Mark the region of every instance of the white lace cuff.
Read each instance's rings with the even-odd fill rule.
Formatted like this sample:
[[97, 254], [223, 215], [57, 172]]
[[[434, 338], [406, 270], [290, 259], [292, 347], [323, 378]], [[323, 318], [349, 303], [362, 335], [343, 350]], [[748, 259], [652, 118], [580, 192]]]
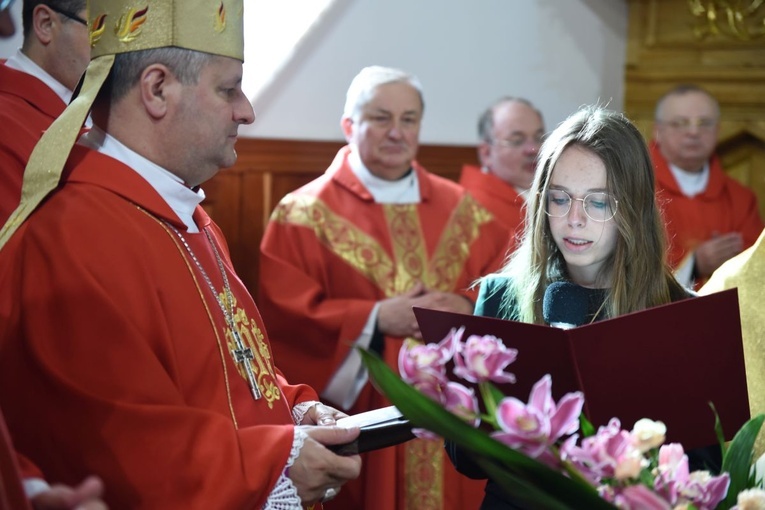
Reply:
[[318, 401], [306, 401], [296, 404], [292, 409], [292, 415], [294, 423], [297, 425], [301, 424], [304, 417], [308, 410], [315, 405], [321, 403]]
[[298, 427], [295, 427], [292, 448], [284, 470], [280, 476], [274, 488], [270, 494], [262, 510], [302, 510], [302, 504], [296, 488], [287, 474], [288, 471], [298, 456], [308, 435]]

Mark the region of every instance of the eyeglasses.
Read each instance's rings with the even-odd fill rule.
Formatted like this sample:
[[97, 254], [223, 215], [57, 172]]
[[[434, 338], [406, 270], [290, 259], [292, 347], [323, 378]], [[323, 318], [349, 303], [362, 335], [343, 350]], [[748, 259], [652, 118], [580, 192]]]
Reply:
[[604, 222], [610, 220], [615, 216], [618, 205], [618, 201], [608, 193], [602, 192], [597, 192], [588, 194], [583, 198], [572, 198], [566, 191], [560, 190], [550, 190], [546, 192], [545, 203], [545, 212], [548, 216], [555, 217], [564, 217], [568, 215], [572, 206], [572, 201], [582, 201], [584, 212], [588, 218], [596, 222]]
[[543, 142], [543, 136], [525, 137], [527, 136], [514, 136], [508, 139], [497, 139], [492, 141], [491, 144], [516, 149], [524, 146], [530, 143], [538, 148]]
[[661, 121], [661, 123], [666, 125], [670, 128], [677, 131], [687, 131], [694, 127], [698, 128], [698, 130], [707, 132], [713, 130], [717, 124], [717, 119], [701, 117], [703, 118], [677, 118], [666, 121]]
[[87, 21], [76, 14], [64, 10], [49, 4], [44, 4], [48, 7], [55, 12], [67, 18], [83, 25], [87, 27]]

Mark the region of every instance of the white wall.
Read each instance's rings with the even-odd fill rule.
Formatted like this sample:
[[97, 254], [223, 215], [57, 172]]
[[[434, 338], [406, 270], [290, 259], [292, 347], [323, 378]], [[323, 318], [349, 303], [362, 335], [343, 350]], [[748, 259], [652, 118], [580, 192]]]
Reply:
[[[498, 97], [509, 94], [527, 97], [540, 108], [550, 129], [583, 104], [610, 101], [610, 108], [622, 109], [628, 9], [626, 0], [338, 0], [327, 26], [320, 26], [298, 50], [294, 60], [262, 96], [253, 98], [258, 120], [243, 130], [244, 136], [323, 140], [342, 140], [339, 121], [348, 84], [363, 66], [378, 64], [402, 68], [419, 76], [425, 90], [426, 109], [421, 138], [423, 143], [448, 144], [475, 144], [476, 124], [480, 112]], [[248, 47], [245, 66], [257, 65], [257, 49]]]
[[15, 0], [14, 4], [11, 6], [11, 10], [16, 29], [15, 34], [9, 38], [0, 38], [0, 58], [5, 59], [14, 53], [21, 45], [23, 39], [21, 22], [22, 12], [22, 4], [23, 0]]
[[[364, 66], [376, 64], [398, 67], [418, 75], [425, 89], [426, 111], [421, 138], [423, 143], [444, 144], [473, 144], [476, 140], [476, 121], [481, 111], [498, 97], [510, 94], [528, 98], [540, 108], [550, 129], [583, 104], [610, 101], [610, 108], [622, 109], [628, 9], [626, 0], [337, 0], [325, 20], [296, 49], [296, 55], [266, 91], [253, 100], [258, 117], [255, 124], [239, 131], [243, 136], [319, 140], [343, 140], [339, 124], [346, 89], [354, 75]], [[20, 44], [20, 34], [12, 39], [0, 41], [0, 58], [10, 55]], [[268, 49], [247, 47], [245, 68], [257, 65], [259, 51]], [[20, 33], [20, 0], [14, 4]], [[248, 2], [280, 0], [244, 0]]]

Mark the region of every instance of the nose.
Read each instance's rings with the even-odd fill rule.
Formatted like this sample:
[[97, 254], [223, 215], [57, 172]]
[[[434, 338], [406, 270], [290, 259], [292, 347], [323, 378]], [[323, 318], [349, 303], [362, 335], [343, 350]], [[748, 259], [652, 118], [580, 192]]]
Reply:
[[584, 208], [584, 202], [580, 200], [572, 199], [571, 207], [570, 207], [567, 218], [569, 226], [575, 226], [579, 227], [583, 226], [586, 222], [587, 217]]
[[237, 102], [233, 112], [235, 121], [240, 124], [252, 124], [256, 117], [252, 105], [247, 97], [242, 93], [238, 102]]

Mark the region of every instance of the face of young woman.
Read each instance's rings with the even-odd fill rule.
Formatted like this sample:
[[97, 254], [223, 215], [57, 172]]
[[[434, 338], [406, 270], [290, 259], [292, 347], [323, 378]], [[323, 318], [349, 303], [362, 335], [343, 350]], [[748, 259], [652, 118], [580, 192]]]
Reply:
[[571, 146], [562, 153], [553, 169], [547, 199], [548, 211], [558, 214], [565, 210], [567, 196], [562, 191], [572, 198], [568, 213], [560, 217], [548, 216], [549, 225], [555, 243], [565, 259], [570, 277], [575, 283], [587, 287], [603, 287], [608, 285], [608, 275], [605, 273], [606, 281], [595, 281], [607, 258], [615, 249], [618, 235], [616, 222], [614, 218], [603, 221], [595, 221], [585, 213], [585, 198], [590, 195], [587, 201], [587, 210], [591, 216], [599, 219], [606, 218], [611, 214], [612, 207], [608, 200], [606, 169], [602, 161], [594, 153], [577, 146]]

